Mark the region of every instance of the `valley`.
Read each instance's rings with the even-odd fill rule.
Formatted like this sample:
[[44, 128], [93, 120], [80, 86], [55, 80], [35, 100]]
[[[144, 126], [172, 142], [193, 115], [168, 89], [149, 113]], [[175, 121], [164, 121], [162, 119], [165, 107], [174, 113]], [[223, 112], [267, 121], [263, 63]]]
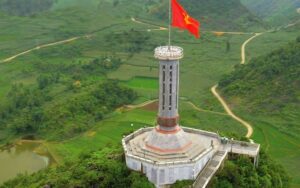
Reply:
[[[39, 104], [37, 112], [42, 111], [47, 119], [51, 116], [62, 123], [39, 120], [33, 134], [35, 138], [45, 140], [44, 144], [56, 161], [61, 164], [66, 160], [78, 158], [82, 153], [120, 143], [123, 136], [142, 127], [155, 125], [158, 82], [158, 68], [153, 56], [153, 47], [165, 44], [167, 36], [167, 24], [160, 19], [152, 14], [160, 8], [154, 3], [143, 9], [150, 12], [140, 14], [134, 7], [138, 7], [140, 2], [136, 0], [128, 4], [113, 5], [110, 1], [102, 1], [100, 8], [95, 8], [96, 0], [86, 4], [84, 10], [71, 1], [61, 0], [53, 9], [34, 17], [12, 17], [6, 14], [0, 18], [0, 26], [6, 29], [0, 31], [0, 86], [0, 112], [8, 109], [12, 88], [17, 86], [30, 91], [28, 96], [31, 101], [40, 94], [34, 92], [45, 92], [50, 98]], [[226, 75], [231, 73], [238, 64], [249, 64], [255, 59], [292, 42], [299, 36], [299, 21], [290, 27], [268, 30], [260, 21], [248, 22], [252, 27], [243, 27], [236, 23], [227, 28], [221, 25], [228, 20], [215, 19], [214, 23], [204, 21], [202, 38], [196, 41], [179, 30], [173, 30], [173, 44], [183, 47], [186, 55], [181, 65], [180, 105], [181, 125], [217, 132], [224, 136], [237, 138], [246, 137], [260, 143], [274, 159], [284, 165], [292, 178], [292, 187], [298, 187], [300, 183], [300, 175], [298, 171], [299, 151], [299, 137], [295, 135], [291, 136], [283, 128], [287, 122], [296, 129], [300, 125], [296, 107], [292, 106], [285, 110], [291, 115], [287, 117], [253, 113], [240, 106], [240, 98], [231, 98], [221, 89], [214, 87]], [[136, 92], [136, 96], [115, 105], [107, 110], [92, 112], [102, 106], [86, 106], [82, 104], [92, 102], [89, 96], [96, 95], [94, 89], [112, 79], [117, 80], [121, 90], [126, 89]], [[11, 128], [15, 125], [34, 116], [24, 109], [13, 114], [9, 120], [0, 119], [0, 145], [14, 142], [30, 134], [27, 130]], [[51, 82], [52, 73], [59, 73], [59, 80]], [[198, 15], [205, 20], [210, 20], [210, 16]], [[215, 98], [217, 92], [225, 104], [220, 104], [220, 98]], [[41, 80], [48, 80], [41, 90]], [[233, 119], [227, 109], [237, 117]], [[128, 15], [128, 6], [133, 11]], [[73, 109], [81, 106], [79, 112]], [[213, 88], [215, 97], [211, 92]]]

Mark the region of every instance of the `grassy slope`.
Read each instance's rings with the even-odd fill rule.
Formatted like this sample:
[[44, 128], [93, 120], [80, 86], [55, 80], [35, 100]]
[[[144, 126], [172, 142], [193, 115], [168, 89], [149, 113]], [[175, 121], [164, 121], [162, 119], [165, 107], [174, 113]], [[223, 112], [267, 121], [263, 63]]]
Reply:
[[[297, 65], [299, 61], [299, 44], [294, 43], [289, 45], [282, 50], [276, 51], [271, 55], [250, 61], [251, 64], [233, 73], [231, 77], [231, 81], [227, 83], [221, 81], [222, 90], [235, 109], [237, 111], [252, 122], [254, 126], [254, 134], [253, 138], [264, 146], [272, 156], [281, 162], [288, 170], [293, 179], [293, 187], [299, 186], [300, 182], [299, 166], [300, 154], [299, 141], [300, 143], [299, 130], [299, 99], [295, 96], [299, 96], [299, 78], [295, 75], [299, 75], [299, 66]], [[260, 41], [256, 42], [256, 50], [259, 51], [260, 44], [267, 41], [274, 41], [274, 33], [267, 36]], [[267, 72], [263, 71], [280, 70], [279, 73], [272, 73], [272, 77], [267, 77]], [[276, 34], [279, 36], [287, 36], [284, 31]], [[277, 54], [281, 54], [282, 61], [278, 61]], [[242, 86], [246, 88], [240, 90], [238, 85]], [[241, 75], [242, 71], [245, 73]], [[253, 42], [252, 47], [255, 45]]]
[[[5, 97], [12, 84], [17, 83], [23, 83], [31, 87], [32, 84], [36, 84], [36, 79], [40, 72], [36, 65], [42, 63], [48, 66], [60, 64], [67, 65], [77, 63], [80, 61], [84, 63], [102, 55], [113, 53], [122, 58], [125, 62], [120, 69], [108, 75], [108, 78], [116, 78], [128, 82], [129, 86], [135, 88], [140, 94], [140, 98], [137, 102], [157, 97], [157, 88], [150, 87], [148, 88], [140, 88], [132, 84], [140, 81], [134, 80], [136, 75], [157, 78], [157, 66], [156, 62], [153, 58], [153, 48], [158, 45], [163, 45], [168, 32], [144, 33], [152, 38], [141, 52], [129, 57], [127, 52], [123, 50], [131, 41], [125, 41], [124, 46], [118, 46], [119, 42], [113, 38], [124, 31], [129, 31], [132, 29], [146, 31], [147, 26], [135, 24], [129, 21], [130, 15], [124, 15], [120, 18], [121, 12], [115, 13], [119, 10], [126, 9], [129, 5], [119, 4], [116, 9], [110, 2], [102, 1], [98, 8], [87, 2], [86, 6], [90, 6], [92, 9], [81, 9], [80, 4], [67, 4], [71, 2], [60, 1], [52, 10], [32, 17], [24, 17], [6, 16], [2, 17], [4, 29], [1, 36], [6, 41], [0, 45], [1, 52], [1, 58], [7, 57], [27, 49], [41, 43], [63, 39], [96, 31], [91, 38], [83, 38], [75, 42], [59, 46], [42, 49], [18, 58], [11, 63], [5, 64], [1, 64], [1, 73], [0, 80], [1, 84], [0, 93], [0, 101], [5, 101]], [[211, 35], [204, 35], [202, 40], [196, 42], [187, 35], [176, 31], [174, 35], [178, 40], [173, 44], [182, 44], [186, 51], [186, 57], [182, 64], [182, 83], [188, 83], [197, 76], [198, 81], [195, 85], [197, 89], [189, 84], [181, 84], [182, 96], [187, 97], [198, 105], [212, 110], [223, 111], [218, 103], [210, 94], [209, 89], [213, 84], [217, 82], [221, 75], [230, 71], [235, 62], [238, 61], [239, 56], [236, 52], [243, 41], [248, 36], [225, 37], [217, 38]], [[82, 95], [79, 93], [75, 94], [71, 92], [64, 93], [64, 86], [58, 85], [52, 88], [51, 94], [55, 96], [58, 103], [66, 99]], [[92, 76], [86, 79], [81, 83], [91, 89], [98, 78]], [[231, 50], [227, 53], [225, 49], [227, 40], [231, 40]], [[122, 23], [124, 24], [108, 28], [106, 27], [116, 23]], [[239, 125], [232, 120], [227, 120], [238, 127]], [[115, 15], [110, 20], [106, 19], [109, 15]], [[109, 42], [105, 39], [109, 36], [113, 37]], [[72, 80], [64, 78], [64, 82], [72, 82]], [[69, 53], [74, 51], [79, 54], [71, 55]], [[244, 130], [237, 128], [237, 134]], [[54, 105], [46, 104], [45, 109]], [[147, 82], [151, 85], [154, 80]]]
[[242, 0], [241, 2], [255, 14], [267, 21], [276, 25], [281, 24], [284, 22], [289, 22], [289, 20], [294, 19], [298, 17], [296, 9], [300, 7], [300, 2], [297, 0], [284, 0], [286, 1], [278, 0]]

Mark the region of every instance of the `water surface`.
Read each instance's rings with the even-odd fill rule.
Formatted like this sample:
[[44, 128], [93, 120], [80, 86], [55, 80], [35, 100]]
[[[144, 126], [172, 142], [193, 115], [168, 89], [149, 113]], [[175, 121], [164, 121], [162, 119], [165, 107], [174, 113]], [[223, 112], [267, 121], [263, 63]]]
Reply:
[[45, 155], [40, 155], [35, 152], [35, 150], [42, 145], [38, 143], [24, 142], [19, 143], [21, 144], [15, 145], [15, 146], [5, 150], [0, 151], [0, 184], [4, 183], [3, 182], [15, 177], [19, 174], [22, 173], [28, 173], [28, 174], [39, 171], [40, 170], [47, 167], [51, 162], [50, 160], [51, 158], [45, 152]]

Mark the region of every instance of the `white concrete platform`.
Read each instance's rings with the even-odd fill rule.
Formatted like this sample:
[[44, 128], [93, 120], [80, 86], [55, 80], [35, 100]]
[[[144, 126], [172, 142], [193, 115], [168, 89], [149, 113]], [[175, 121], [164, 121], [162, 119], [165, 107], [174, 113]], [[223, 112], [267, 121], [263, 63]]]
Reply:
[[[146, 175], [148, 179], [158, 187], [162, 187], [174, 183], [178, 180], [197, 180], [195, 186], [196, 187], [205, 187], [223, 162], [226, 159], [227, 153], [233, 153], [247, 155], [256, 159], [258, 155], [260, 146], [259, 144], [255, 144], [231, 140], [224, 141], [218, 134], [210, 132], [189, 128], [182, 127], [184, 132], [191, 142], [192, 144], [184, 150], [178, 151], [173, 151], [165, 152], [153, 149], [146, 146], [147, 142], [147, 138], [151, 133], [152, 135], [155, 128], [150, 127], [148, 128], [143, 128], [123, 138], [122, 143], [125, 153], [126, 163], [129, 168], [133, 170], [142, 172]], [[162, 139], [164, 142], [168, 140]]]

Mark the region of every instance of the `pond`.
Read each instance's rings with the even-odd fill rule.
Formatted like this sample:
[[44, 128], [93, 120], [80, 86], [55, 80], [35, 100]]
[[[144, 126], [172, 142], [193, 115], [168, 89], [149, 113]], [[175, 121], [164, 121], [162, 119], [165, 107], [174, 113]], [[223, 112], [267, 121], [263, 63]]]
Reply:
[[24, 173], [29, 173], [27, 174], [33, 173], [45, 168], [54, 163], [54, 160], [41, 143], [38, 143], [30, 141], [21, 141], [14, 146], [0, 151], [0, 185], [5, 181], [15, 177], [19, 174]]

